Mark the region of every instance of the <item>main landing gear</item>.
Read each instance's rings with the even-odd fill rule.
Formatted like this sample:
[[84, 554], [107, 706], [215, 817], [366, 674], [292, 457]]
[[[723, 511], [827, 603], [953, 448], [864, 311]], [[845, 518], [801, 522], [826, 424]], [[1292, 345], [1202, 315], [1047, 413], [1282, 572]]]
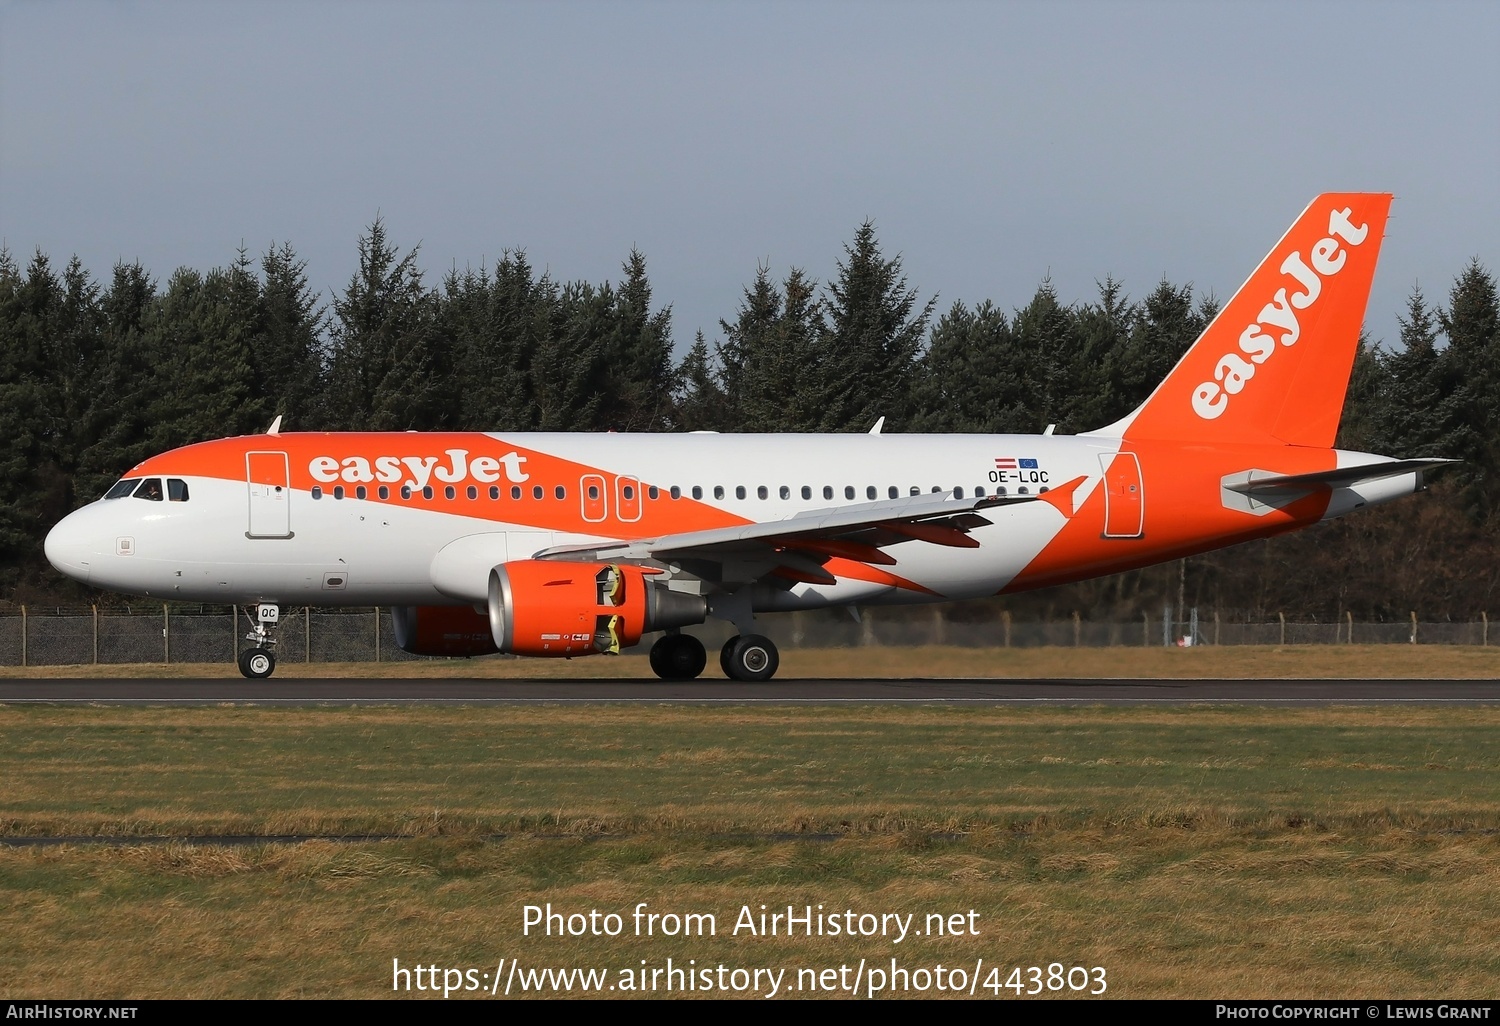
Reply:
[[[720, 664], [726, 676], [737, 681], [758, 682], [772, 679], [779, 665], [779, 654], [774, 644], [767, 638], [757, 635], [739, 635], [728, 640], [720, 651]], [[651, 668], [661, 679], [676, 681], [696, 679], [703, 671], [707, 662], [704, 646], [694, 636], [669, 632], [656, 641], [649, 654]]]
[[665, 680], [690, 680], [699, 676], [706, 666], [707, 658], [704, 646], [694, 636], [678, 633], [666, 633], [654, 643], [649, 654], [650, 666], [657, 676]]
[[255, 679], [269, 678], [274, 671], [276, 663], [274, 648], [277, 642], [274, 632], [279, 621], [279, 607], [271, 602], [257, 605], [254, 618], [247, 608], [245, 615], [254, 625], [252, 630], [244, 635], [244, 639], [254, 643], [253, 647], [239, 653], [237, 659], [238, 668], [244, 677]]
[[779, 666], [779, 653], [774, 644], [764, 636], [749, 634], [730, 638], [721, 649], [720, 664], [726, 675], [732, 679], [747, 682], [762, 682], [772, 678]]

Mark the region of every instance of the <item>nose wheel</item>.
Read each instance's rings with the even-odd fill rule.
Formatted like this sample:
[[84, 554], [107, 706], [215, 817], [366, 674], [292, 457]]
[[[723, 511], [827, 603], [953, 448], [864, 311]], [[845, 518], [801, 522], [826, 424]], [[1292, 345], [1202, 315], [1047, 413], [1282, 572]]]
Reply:
[[243, 676], [253, 679], [262, 679], [270, 677], [274, 671], [276, 663], [275, 656], [271, 650], [262, 648], [257, 648], [243, 651], [238, 657], [238, 666]]
[[774, 676], [779, 666], [779, 654], [777, 648], [768, 638], [758, 635], [741, 635], [728, 640], [720, 651], [720, 664], [725, 674], [731, 679], [748, 682], [760, 682], [769, 680]]
[[254, 616], [248, 608], [245, 614], [254, 627], [243, 636], [245, 640], [253, 643], [253, 647], [239, 653], [237, 657], [237, 665], [243, 676], [253, 679], [263, 679], [271, 676], [276, 666], [274, 647], [277, 642], [275, 630], [279, 622], [279, 606], [273, 603], [261, 603], [254, 609]]

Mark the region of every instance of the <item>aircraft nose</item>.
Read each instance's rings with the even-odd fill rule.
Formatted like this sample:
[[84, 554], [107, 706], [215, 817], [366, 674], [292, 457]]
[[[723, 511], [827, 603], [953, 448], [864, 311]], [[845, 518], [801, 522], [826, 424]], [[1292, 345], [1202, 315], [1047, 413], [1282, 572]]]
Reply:
[[44, 542], [44, 552], [50, 564], [59, 572], [71, 578], [87, 583], [90, 573], [93, 546], [89, 544], [88, 534], [83, 523], [85, 518], [80, 516], [81, 511], [74, 511], [57, 524], [48, 534]]

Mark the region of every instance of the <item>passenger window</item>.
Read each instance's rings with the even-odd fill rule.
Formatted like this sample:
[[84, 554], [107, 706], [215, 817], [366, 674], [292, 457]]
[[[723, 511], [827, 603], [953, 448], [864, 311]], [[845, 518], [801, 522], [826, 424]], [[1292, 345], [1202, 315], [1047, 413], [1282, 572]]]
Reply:
[[554, 488], [555, 499], [562, 500], [566, 498], [566, 490], [565, 486], [559, 485]]
[[378, 490], [378, 495], [381, 500], [385, 500], [389, 499], [390, 495], [389, 487], [386, 485], [381, 485]]
[[511, 498], [514, 500], [519, 500], [522, 496], [522, 490], [520, 486], [516, 485], [511, 487]]
[[899, 488], [893, 485], [888, 488], [888, 497], [891, 499], [895, 499], [899, 497]]
[[681, 498], [682, 492], [680, 486], [674, 486], [670, 487], [669, 494], [673, 500], [677, 500]]
[[322, 498], [323, 492], [322, 487], [314, 485], [311, 489], [311, 499], [318, 500]]
[[855, 498], [855, 490], [853, 486], [846, 486], [844, 490], [844, 495], [847, 500], [851, 500]]
[[812, 499], [812, 490], [810, 486], [803, 485], [800, 492], [802, 499], [807, 500]]
[[997, 488], [995, 495], [1000, 496], [1007, 496], [1007, 489], [1004, 485]]
[[181, 479], [168, 479], [167, 484], [169, 501], [178, 502], [185, 502], [189, 500], [189, 493], [187, 483]]
[[789, 499], [791, 492], [789, 486], [783, 485], [779, 487], [779, 497], [784, 500]]
[[496, 485], [490, 485], [488, 492], [490, 500], [499, 500], [500, 496], [500, 488]]
[[400, 490], [400, 495], [403, 500], [409, 500], [412, 496], [411, 486], [403, 484]]
[[921, 494], [919, 486], [911, 486], [908, 493], [912, 496], [917, 496]]
[[542, 486], [537, 485], [533, 487], [532, 495], [534, 499], [539, 500], [544, 497], [544, 490]]
[[[622, 493], [624, 500], [633, 500], [635, 497], [635, 487], [629, 484], [626, 484], [623, 489]], [[559, 499], [563, 496], [559, 495]]]
[[660, 491], [658, 486], [651, 485], [653, 486], [648, 486], [648, 498], [652, 500], [657, 500], [660, 496]]
[[826, 500], [831, 500], [834, 496], [833, 487], [825, 485], [822, 490], [823, 498]]
[[741, 485], [742, 486], [736, 486], [735, 493], [736, 498], [741, 500], [745, 499], [747, 494], [745, 486]]
[[427, 486], [423, 486], [422, 493], [424, 499], [431, 500], [434, 495], [434, 491], [431, 485]]
[[587, 495], [590, 500], [598, 500], [600, 496], [598, 485], [589, 485]]
[[1029, 494], [1029, 488], [1026, 486], [1021, 486], [1018, 490], [1018, 494], [1023, 495]]
[[977, 486], [974, 493], [975, 497], [984, 497], [986, 494], [986, 490], [984, 486]]
[[471, 485], [467, 487], [466, 494], [468, 499], [475, 500], [478, 498], [478, 491], [476, 486]]
[[964, 490], [961, 485], [954, 489], [954, 498], [959, 499], [964, 499]]
[[877, 490], [875, 486], [872, 485], [867, 487], [866, 491], [867, 499], [872, 500], [877, 499]]
[[114, 499], [129, 496], [138, 484], [139, 479], [122, 479], [111, 487], [103, 498], [106, 499]]
[[333, 491], [333, 497], [338, 500], [342, 500], [345, 495], [345, 488], [341, 485], [337, 485]]
[[142, 480], [134, 493], [134, 497], [146, 499], [152, 501], [162, 501], [163, 497], [160, 479], [154, 478], [148, 478]]
[[455, 498], [456, 494], [454, 486], [450, 485], [444, 488], [445, 498], [451, 500]]
[[764, 500], [768, 498], [768, 490], [766, 486], [762, 485], [757, 487], [757, 494], [759, 499]]
[[703, 490], [701, 486], [693, 486], [691, 494], [693, 499], [700, 500], [703, 498]]
[[364, 485], [361, 485], [356, 488], [356, 497], [361, 500], [367, 499], [368, 491]]

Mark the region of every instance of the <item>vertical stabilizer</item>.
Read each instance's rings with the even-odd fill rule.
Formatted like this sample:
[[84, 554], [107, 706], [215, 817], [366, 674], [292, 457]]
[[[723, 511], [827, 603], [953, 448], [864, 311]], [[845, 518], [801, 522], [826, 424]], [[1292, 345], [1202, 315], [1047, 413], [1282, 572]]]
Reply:
[[1392, 197], [1388, 194], [1332, 193], [1315, 198], [1146, 402], [1127, 418], [1097, 433], [1139, 438], [1286, 444], [1330, 448], [1337, 430]]

